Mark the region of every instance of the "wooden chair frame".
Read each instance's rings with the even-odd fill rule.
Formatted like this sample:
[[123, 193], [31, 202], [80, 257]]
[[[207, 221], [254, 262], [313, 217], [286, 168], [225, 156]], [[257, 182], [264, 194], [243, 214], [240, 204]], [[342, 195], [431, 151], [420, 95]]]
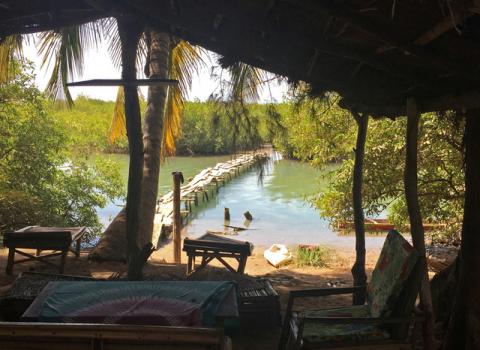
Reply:
[[408, 342], [408, 333], [410, 324], [415, 321], [419, 321], [421, 317], [412, 315], [416, 298], [420, 290], [422, 276], [424, 272], [419, 258], [412, 271], [394, 307], [391, 317], [361, 317], [357, 318], [347, 317], [304, 317], [299, 320], [298, 328], [295, 333], [296, 326], [293, 322], [292, 318], [295, 299], [309, 297], [323, 297], [335, 295], [340, 295], [351, 294], [359, 290], [366, 288], [366, 286], [361, 286], [341, 288], [324, 288], [318, 289], [296, 290], [290, 292], [279, 344], [279, 350], [285, 350], [289, 344], [289, 348], [298, 349], [302, 349], [302, 340], [303, 328], [306, 321], [324, 324], [356, 324], [386, 325], [391, 331], [391, 338], [386, 340], [367, 341], [360, 343], [332, 343], [326, 342], [322, 343], [322, 348], [340, 348], [344, 347], [353, 348], [360, 348], [368, 345], [368, 349], [377, 348], [383, 348], [388, 345], [395, 346], [394, 348], [401, 349], [411, 348]]

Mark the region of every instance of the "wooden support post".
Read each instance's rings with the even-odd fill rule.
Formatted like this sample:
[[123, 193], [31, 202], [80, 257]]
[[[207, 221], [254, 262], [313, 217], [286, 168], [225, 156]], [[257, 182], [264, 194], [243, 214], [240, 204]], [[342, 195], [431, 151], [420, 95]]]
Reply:
[[[365, 257], [366, 253], [365, 246], [365, 236], [364, 217], [362, 200], [363, 166], [368, 124], [368, 115], [362, 115], [355, 112], [351, 112], [357, 124], [357, 135], [355, 153], [355, 157], [353, 173], [352, 198], [354, 217], [355, 237], [356, 259], [351, 271], [354, 279], [354, 286], [366, 286], [367, 278], [365, 270]], [[364, 305], [366, 297], [366, 288], [353, 293], [353, 305]]]
[[428, 350], [434, 348], [434, 318], [426, 256], [424, 232], [418, 197], [417, 159], [418, 137], [418, 127], [420, 116], [415, 99], [409, 98], [406, 105], [407, 115], [406, 148], [406, 158], [404, 176], [404, 184], [407, 208], [409, 216], [413, 246], [415, 247], [420, 254], [420, 258], [424, 271], [420, 296], [421, 303], [425, 318], [423, 333], [424, 341], [424, 348]]
[[443, 349], [447, 350], [466, 349], [478, 349], [480, 329], [479, 317], [480, 311], [480, 253], [480, 146], [480, 109], [467, 110], [464, 140], [465, 148], [465, 193], [464, 212], [461, 241], [461, 246], [458, 261], [458, 275], [456, 275], [455, 292], [447, 334]]
[[13, 267], [15, 263], [15, 249], [11, 247], [10, 249], [9, 247], [8, 260], [7, 258], [6, 273], [8, 275], [12, 275], [13, 273]]
[[59, 268], [59, 273], [62, 274], [64, 273], [65, 269], [66, 260], [68, 253], [68, 248], [67, 248], [63, 250], [61, 254], [61, 260]]
[[80, 257], [81, 249], [81, 238], [78, 238], [75, 242], [75, 255], [77, 258]]
[[183, 183], [183, 174], [180, 172], [172, 172], [173, 180], [173, 230], [174, 252], [174, 262], [179, 265], [181, 262], [181, 218], [180, 207], [181, 183]]

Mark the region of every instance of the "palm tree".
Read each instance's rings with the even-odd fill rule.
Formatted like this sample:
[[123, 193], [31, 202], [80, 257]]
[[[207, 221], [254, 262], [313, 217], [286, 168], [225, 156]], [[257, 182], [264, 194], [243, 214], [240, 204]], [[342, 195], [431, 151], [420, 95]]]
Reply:
[[20, 56], [22, 56], [22, 49], [23, 45], [24, 37], [20, 35], [13, 35], [4, 39], [4, 40], [0, 46], [0, 82], [5, 82], [11, 79], [13, 75], [15, 68], [15, 58]]
[[[142, 247], [151, 242], [158, 187], [158, 180], [161, 157], [174, 153], [175, 141], [180, 132], [180, 119], [184, 97], [190, 86], [192, 78], [201, 62], [200, 50], [183, 41], [173, 42], [169, 35], [148, 29], [140, 44], [139, 53], [147, 56], [146, 75], [152, 78], [164, 78], [168, 77], [179, 80], [180, 84], [171, 89], [170, 94], [165, 87], [149, 87], [143, 134], [144, 158], [140, 214], [142, 218], [139, 222], [138, 234], [135, 239], [137, 247]], [[102, 38], [101, 33], [108, 38], [113, 61], [119, 66], [122, 51], [115, 21], [108, 19], [80, 26], [63, 28], [58, 31], [45, 32], [40, 35], [39, 51], [43, 56], [42, 66], [53, 63], [53, 73], [46, 90], [48, 95], [71, 106], [73, 102], [66, 84], [76, 74], [81, 74], [83, 67], [83, 49], [97, 46]], [[229, 91], [229, 100], [242, 106], [246, 102], [258, 99], [259, 91], [265, 72], [239, 62], [231, 65], [227, 68], [232, 77]], [[107, 229], [100, 243], [91, 255], [95, 258], [113, 260], [126, 258], [127, 236], [126, 211], [122, 210]], [[110, 135], [112, 141], [125, 132], [124, 90], [119, 88]]]
[[[150, 87], [147, 99], [147, 107], [144, 120], [143, 136], [144, 140], [144, 164], [142, 194], [140, 233], [138, 239], [139, 247], [151, 242], [154, 226], [154, 220], [158, 190], [159, 169], [161, 160], [167, 155], [173, 154], [175, 150], [175, 139], [180, 135], [181, 127], [181, 116], [186, 95], [191, 85], [193, 75], [197, 72], [199, 67], [203, 62], [201, 58], [201, 50], [182, 40], [176, 42], [167, 34], [158, 32], [154, 30], [147, 30], [145, 38], [147, 56], [146, 75], [152, 78], [170, 78], [179, 80], [179, 84], [170, 88], [169, 93], [165, 87]], [[106, 230], [95, 250], [90, 255], [93, 259], [106, 260], [124, 260], [126, 256], [125, 251], [125, 210], [121, 210]], [[116, 108], [112, 124], [110, 136], [111, 141], [125, 134], [125, 118], [121, 108]], [[117, 96], [117, 106], [122, 106], [123, 90], [119, 89]]]
[[[151, 239], [158, 187], [158, 179], [160, 167], [160, 154], [173, 151], [173, 139], [179, 134], [180, 118], [184, 97], [191, 83], [192, 75], [197, 69], [200, 59], [199, 50], [182, 41], [174, 48], [174, 54], [170, 58], [171, 42], [169, 35], [148, 30], [138, 52], [145, 54], [145, 46], [149, 51], [147, 66], [148, 76], [154, 78], [170, 77], [180, 79], [180, 84], [168, 94], [165, 87], [150, 87], [145, 118], [143, 142], [145, 150], [144, 159], [142, 194], [140, 198], [140, 213], [143, 217], [139, 221], [138, 234], [135, 234], [135, 247], [145, 247]], [[83, 71], [83, 49], [97, 45], [103, 32], [108, 37], [113, 58], [119, 65], [122, 52], [115, 20], [102, 20], [80, 26], [63, 28], [56, 32], [50, 31], [41, 34], [39, 50], [43, 57], [43, 65], [53, 63], [53, 73], [46, 90], [47, 94], [57, 100], [65, 101], [67, 105], [72, 105], [73, 101], [68, 91], [67, 81]], [[125, 93], [123, 89], [119, 89], [112, 127], [113, 134], [124, 131], [126, 123], [124, 105]], [[120, 220], [113, 220], [119, 230], [112, 230], [112, 235], [106, 235], [106, 243], [118, 242], [111, 245], [116, 249], [125, 252], [127, 225]], [[9, 69], [6, 63], [18, 47], [19, 37], [14, 37], [4, 42], [0, 49], [1, 73], [7, 76]], [[169, 95], [166, 115], [165, 112], [165, 102]], [[125, 218], [125, 210], [118, 215]], [[138, 275], [138, 271], [131, 275]], [[120, 128], [117, 124], [123, 124]]]

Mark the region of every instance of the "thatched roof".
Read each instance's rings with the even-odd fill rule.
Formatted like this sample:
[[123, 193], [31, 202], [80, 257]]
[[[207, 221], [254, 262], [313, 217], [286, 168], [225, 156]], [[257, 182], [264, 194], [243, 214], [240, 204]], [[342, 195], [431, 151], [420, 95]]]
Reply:
[[406, 97], [417, 97], [421, 111], [440, 110], [450, 108], [477, 107], [480, 102], [480, 44], [480, 1], [442, 0], [437, 1], [413, 0], [346, 0], [342, 1], [322, 0], [141, 0], [16, 0], [12, 1], [0, 1], [0, 35], [32, 32], [85, 22], [108, 16], [134, 15], [144, 22], [223, 55], [225, 64], [236, 61], [242, 61], [295, 80], [310, 82], [314, 92], [337, 91], [343, 98], [342, 105], [372, 114], [393, 116], [404, 114]]

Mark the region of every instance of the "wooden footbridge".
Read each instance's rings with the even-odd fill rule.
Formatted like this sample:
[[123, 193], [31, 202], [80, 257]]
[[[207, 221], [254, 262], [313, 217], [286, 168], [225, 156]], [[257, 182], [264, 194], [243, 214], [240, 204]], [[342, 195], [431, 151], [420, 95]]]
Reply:
[[[233, 159], [223, 163], [219, 163], [212, 167], [203, 170], [195, 176], [186, 184], [180, 187], [180, 200], [184, 205], [184, 210], [179, 211], [185, 223], [192, 214], [194, 206], [198, 206], [202, 202], [208, 201], [218, 193], [219, 187], [250, 168], [259, 162], [266, 160], [269, 156], [264, 152], [254, 152], [240, 155]], [[174, 191], [170, 191], [159, 199], [158, 201], [154, 223], [154, 230], [152, 238], [152, 242], [155, 247], [158, 247], [160, 238], [168, 235], [172, 232], [174, 217]]]

